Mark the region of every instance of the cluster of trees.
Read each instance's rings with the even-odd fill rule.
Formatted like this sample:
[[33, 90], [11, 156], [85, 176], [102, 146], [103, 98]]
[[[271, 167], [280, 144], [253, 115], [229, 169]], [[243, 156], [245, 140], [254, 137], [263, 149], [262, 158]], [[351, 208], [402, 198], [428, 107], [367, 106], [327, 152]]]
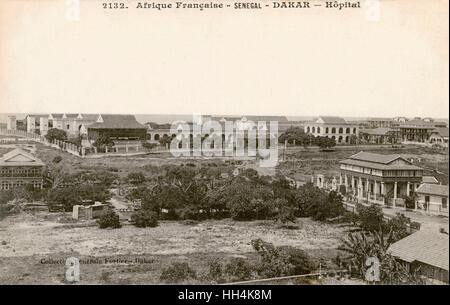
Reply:
[[286, 141], [290, 144], [294, 144], [300, 146], [306, 147], [311, 146], [318, 146], [324, 149], [333, 147], [337, 144], [335, 140], [327, 137], [317, 136], [312, 135], [304, 132], [303, 128], [297, 127], [290, 127], [279, 136], [279, 143], [285, 143]]
[[67, 139], [67, 134], [64, 130], [56, 128], [50, 128], [45, 136], [46, 138], [49, 142], [53, 142], [55, 140], [66, 141]]
[[285, 246], [277, 247], [272, 244], [259, 239], [251, 240], [252, 246], [256, 253], [256, 255], [249, 258], [232, 258], [227, 262], [219, 261], [218, 259], [214, 259], [207, 262], [206, 274], [200, 276], [187, 262], [176, 262], [162, 270], [160, 280], [167, 283], [178, 283], [193, 279], [203, 278], [212, 283], [220, 283], [242, 281], [260, 278], [267, 278], [294, 275], [308, 274], [317, 268], [317, 263], [309, 257], [307, 253], [300, 249], [289, 246]]
[[143, 209], [155, 212], [161, 219], [189, 219], [200, 220], [205, 219], [231, 217], [236, 220], [276, 219], [283, 223], [294, 221], [296, 217], [311, 217], [317, 220], [324, 220], [342, 215], [344, 211], [341, 196], [335, 192], [327, 192], [316, 187], [312, 184], [308, 183], [298, 188], [290, 181], [281, 175], [276, 177], [260, 176], [254, 169], [248, 169], [235, 176], [230, 174], [225, 177], [221, 176], [222, 172], [209, 167], [200, 168], [185, 166], [170, 166], [165, 169], [164, 173], [152, 181], [151, 185], [139, 185], [138, 181], [144, 181], [143, 177], [137, 174], [130, 175], [130, 180], [139, 186], [130, 192], [126, 197], [131, 200], [140, 199]]
[[374, 257], [379, 260], [380, 280], [381, 284], [420, 284], [421, 280], [417, 275], [417, 270], [411, 271], [403, 264], [397, 260], [387, 252], [390, 245], [397, 241], [406, 237], [410, 234], [410, 229], [415, 224], [407, 217], [399, 213], [388, 221], [384, 220], [381, 207], [376, 205], [364, 206], [358, 203], [357, 208], [357, 214], [352, 214], [353, 221], [359, 224], [362, 232], [353, 233], [349, 233], [346, 239], [343, 239], [339, 249], [347, 253], [349, 256], [344, 259], [349, 265], [354, 274], [364, 279], [369, 267], [365, 264], [368, 258]]

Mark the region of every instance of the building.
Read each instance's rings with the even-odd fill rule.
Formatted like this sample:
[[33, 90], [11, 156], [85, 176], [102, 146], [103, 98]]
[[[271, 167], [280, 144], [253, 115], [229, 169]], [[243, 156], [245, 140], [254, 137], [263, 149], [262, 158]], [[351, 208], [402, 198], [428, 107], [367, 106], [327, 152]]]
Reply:
[[432, 130], [429, 138], [429, 142], [432, 144], [436, 144], [440, 145], [444, 147], [448, 147], [449, 139], [449, 129], [445, 127], [437, 127], [433, 130]]
[[448, 208], [449, 186], [431, 183], [423, 183], [417, 188], [416, 193], [417, 195], [416, 208], [435, 214], [448, 215], [449, 210]]
[[411, 272], [417, 271], [419, 275], [423, 276], [431, 280], [445, 283], [449, 283], [449, 237], [448, 233], [444, 233], [424, 230], [420, 230], [394, 243], [389, 247], [387, 252], [397, 259], [406, 263], [409, 270]]
[[415, 118], [415, 119], [400, 123], [397, 127], [398, 132], [399, 136], [401, 142], [405, 143], [409, 142], [420, 143], [428, 143], [431, 133], [431, 131], [435, 129], [434, 123], [432, 122], [422, 120], [419, 118]]
[[87, 137], [91, 143], [101, 137], [106, 137], [114, 141], [129, 140], [138, 141], [142, 141], [146, 139], [147, 130], [147, 126], [138, 123], [134, 115], [101, 114], [97, 116], [95, 123], [87, 126]]
[[319, 118], [311, 122], [304, 123], [304, 129], [305, 133], [311, 134], [315, 136], [321, 136], [330, 138], [335, 140], [337, 144], [350, 144], [351, 142], [352, 136], [359, 137], [359, 125], [354, 123], [349, 123], [344, 119], [339, 117], [329, 116], [320, 116]]
[[37, 188], [42, 188], [43, 182], [43, 169], [45, 165], [42, 161], [21, 149], [15, 149], [3, 155], [0, 159], [0, 189], [5, 190], [30, 184]]
[[82, 113], [74, 114], [57, 114], [53, 113], [48, 116], [48, 128], [56, 128], [64, 130], [67, 134], [69, 138], [74, 137], [82, 136], [87, 134], [87, 127], [95, 123], [99, 115], [97, 114], [80, 114]]
[[397, 141], [397, 137], [396, 132], [394, 129], [385, 127], [376, 127], [378, 128], [368, 129], [361, 129], [360, 132], [360, 137], [362, 141], [362, 142], [376, 144], [395, 144]]
[[394, 122], [395, 121], [391, 118], [367, 118], [365, 125], [368, 128], [389, 128], [393, 126]]
[[423, 168], [413, 165], [411, 162], [399, 155], [387, 155], [364, 152], [361, 151], [340, 162], [341, 176], [341, 180], [346, 189], [346, 193], [350, 193], [360, 199], [364, 199], [371, 202], [395, 206], [404, 204], [402, 197], [411, 195], [422, 182]]

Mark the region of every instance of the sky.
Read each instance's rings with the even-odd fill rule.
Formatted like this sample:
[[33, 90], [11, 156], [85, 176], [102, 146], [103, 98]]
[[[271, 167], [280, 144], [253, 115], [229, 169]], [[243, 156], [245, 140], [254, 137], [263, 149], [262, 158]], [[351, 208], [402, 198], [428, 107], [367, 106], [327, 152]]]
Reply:
[[394, 116], [448, 118], [449, 109], [448, 30], [448, 2], [439, 0], [388, 0], [380, 2], [380, 20], [368, 21], [365, 17], [366, 9], [352, 10], [317, 9], [305, 10], [180, 10], [164, 11], [132, 9], [138, 1], [126, 1], [130, 8], [125, 11], [104, 10], [98, 0], [81, 0], [79, 22], [66, 20], [65, 0], [1, 0], [0, 5], [0, 112], [47, 113], [67, 113], [210, 114], [237, 115], [241, 114], [303, 116], [334, 115], [349, 117], [390, 117]]

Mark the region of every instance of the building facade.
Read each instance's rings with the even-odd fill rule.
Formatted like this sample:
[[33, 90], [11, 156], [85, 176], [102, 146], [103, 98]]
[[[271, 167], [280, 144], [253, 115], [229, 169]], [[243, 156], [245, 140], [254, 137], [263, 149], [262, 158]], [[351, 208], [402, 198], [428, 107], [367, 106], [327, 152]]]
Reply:
[[3, 155], [0, 159], [0, 190], [6, 190], [27, 185], [32, 185], [36, 188], [42, 188], [43, 184], [43, 169], [45, 165], [43, 162], [32, 155], [20, 149], [15, 149]]
[[366, 199], [367, 201], [395, 206], [405, 205], [402, 197], [407, 196], [411, 196], [422, 181], [423, 172], [422, 168], [414, 165], [409, 161], [398, 155], [386, 155], [363, 152], [360, 152], [340, 162], [341, 177], [347, 193], [352, 194], [359, 199]]
[[86, 127], [88, 128], [87, 136], [90, 142], [94, 142], [101, 137], [106, 137], [114, 141], [129, 141], [141, 141], [146, 140], [147, 130], [148, 129], [145, 125], [138, 123], [134, 115], [125, 115], [103, 114], [97, 116], [96, 122]]
[[339, 117], [326, 116], [322, 116], [314, 121], [305, 123], [304, 128], [305, 133], [311, 134], [317, 136], [327, 137], [335, 140], [337, 144], [351, 144], [353, 135], [356, 139], [359, 135], [359, 125], [350, 123], [344, 119]]
[[435, 214], [448, 215], [449, 210], [448, 205], [448, 200], [449, 186], [429, 183], [422, 183], [416, 191], [417, 197], [416, 208]]

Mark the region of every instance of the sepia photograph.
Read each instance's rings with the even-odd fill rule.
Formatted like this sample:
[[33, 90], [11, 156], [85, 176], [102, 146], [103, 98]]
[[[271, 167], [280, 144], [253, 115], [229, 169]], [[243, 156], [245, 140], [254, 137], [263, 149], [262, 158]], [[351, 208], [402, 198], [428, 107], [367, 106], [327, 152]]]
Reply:
[[280, 301], [282, 288], [295, 295], [299, 286], [334, 286], [449, 285], [449, 2], [444, 0], [282, 1], [162, 0], [158, 2], [87, 0], [0, 0], [0, 285], [158, 285], [174, 302], [215, 303], [267, 303]]

